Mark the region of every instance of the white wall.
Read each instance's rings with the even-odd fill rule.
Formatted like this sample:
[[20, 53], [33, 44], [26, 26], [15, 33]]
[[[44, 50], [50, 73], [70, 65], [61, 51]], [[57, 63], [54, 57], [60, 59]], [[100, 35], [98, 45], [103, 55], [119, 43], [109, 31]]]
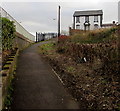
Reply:
[[9, 19], [10, 20], [16, 22], [14, 23], [16, 26], [16, 31], [21, 34], [25, 37], [33, 41], [35, 41], [35, 36], [30, 33], [22, 26], [10, 15], [2, 8], [0, 6], [0, 12], [2, 17], [5, 17]]
[[90, 16], [89, 18], [90, 22], [90, 30], [92, 30], [96, 29], [94, 25], [97, 24], [98, 24], [98, 28], [100, 28], [100, 16], [98, 16], [98, 22], [94, 22], [94, 16]]
[[[75, 22], [75, 28], [76, 30], [76, 25], [80, 25], [80, 29], [83, 30], [84, 30], [85, 16], [81, 17], [80, 18], [80, 23], [76, 23], [76, 19]], [[94, 16], [89, 16], [89, 19], [90, 23], [89, 21], [90, 25], [90, 30], [94, 30], [95, 29], [94, 24], [95, 24], [94, 20]], [[98, 24], [98, 28], [100, 28], [100, 16], [98, 16], [98, 22], [95, 23]]]

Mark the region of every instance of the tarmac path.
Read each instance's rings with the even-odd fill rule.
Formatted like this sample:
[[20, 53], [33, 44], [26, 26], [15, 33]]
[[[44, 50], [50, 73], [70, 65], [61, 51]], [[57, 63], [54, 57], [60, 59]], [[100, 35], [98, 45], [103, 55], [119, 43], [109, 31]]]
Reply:
[[42, 42], [33, 45], [27, 48], [23, 51], [21, 52], [19, 57], [18, 58], [18, 62], [16, 74], [14, 91], [13, 96], [13, 100], [12, 109], [79, 109], [79, 108], [78, 104], [66, 90], [58, 78], [54, 73], [48, 63], [43, 60], [40, 56], [37, 51], [37, 47], [40, 45], [45, 43], [46, 42]]

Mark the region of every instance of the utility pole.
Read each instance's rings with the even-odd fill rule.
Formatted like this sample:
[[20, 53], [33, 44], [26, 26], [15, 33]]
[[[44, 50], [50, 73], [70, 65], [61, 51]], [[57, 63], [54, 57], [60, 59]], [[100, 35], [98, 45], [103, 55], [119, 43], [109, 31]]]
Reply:
[[36, 42], [37, 44], [38, 37], [38, 33], [36, 31]]
[[60, 35], [60, 11], [61, 7], [59, 5], [58, 12], [58, 38]]

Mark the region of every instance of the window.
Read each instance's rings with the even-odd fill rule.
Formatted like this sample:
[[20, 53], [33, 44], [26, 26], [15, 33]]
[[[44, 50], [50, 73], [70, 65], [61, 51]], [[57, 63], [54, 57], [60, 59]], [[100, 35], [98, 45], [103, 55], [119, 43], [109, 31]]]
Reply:
[[98, 22], [98, 16], [94, 16], [94, 22]]
[[94, 29], [98, 29], [99, 28], [97, 23], [96, 25], [95, 23], [94, 28]]
[[80, 23], [80, 17], [76, 17], [76, 23]]
[[80, 29], [80, 25], [76, 25], [76, 29]]
[[89, 16], [85, 16], [85, 24], [86, 22], [89, 23]]

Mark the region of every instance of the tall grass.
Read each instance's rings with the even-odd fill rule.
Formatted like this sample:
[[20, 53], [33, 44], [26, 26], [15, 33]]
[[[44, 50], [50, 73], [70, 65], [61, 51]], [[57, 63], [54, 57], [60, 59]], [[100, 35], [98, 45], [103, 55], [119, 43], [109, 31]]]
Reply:
[[114, 28], [108, 29], [101, 29], [92, 31], [84, 32], [79, 34], [75, 34], [71, 37], [72, 38], [68, 40], [71, 42], [76, 43], [88, 44], [87, 43], [91, 44], [89, 43], [104, 43], [112, 41], [115, 41], [117, 38], [117, 32], [116, 34], [117, 29], [115, 26]]

